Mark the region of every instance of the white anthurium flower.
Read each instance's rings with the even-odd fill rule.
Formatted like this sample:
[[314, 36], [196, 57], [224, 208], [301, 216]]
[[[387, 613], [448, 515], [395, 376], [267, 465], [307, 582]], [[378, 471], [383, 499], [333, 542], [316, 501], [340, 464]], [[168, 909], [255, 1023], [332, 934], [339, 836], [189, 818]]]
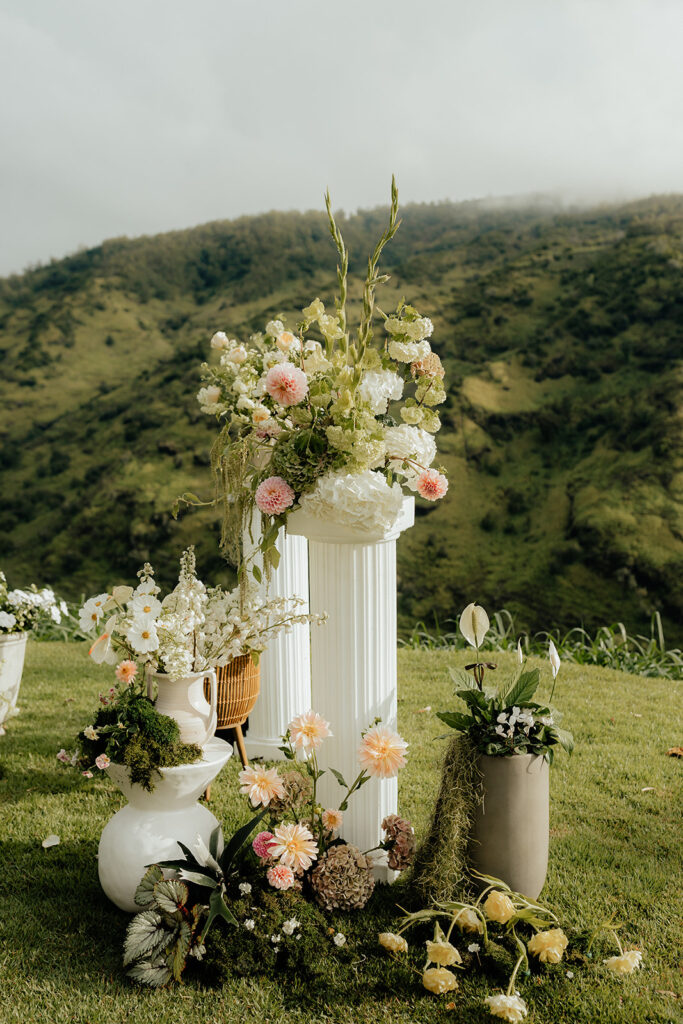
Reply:
[[561, 661], [555, 645], [551, 638], [549, 641], [549, 658], [553, 679], [556, 679], [558, 673], [561, 666]]
[[523, 653], [521, 643], [521, 636], [518, 640], [517, 649], [517, 655], [519, 663], [522, 664], [523, 662]]
[[113, 615], [107, 620], [104, 631], [91, 647], [89, 651], [89, 655], [96, 664], [113, 664], [117, 661], [117, 657], [111, 646], [111, 637], [117, 623], [117, 616]]
[[469, 644], [478, 650], [490, 626], [490, 622], [486, 611], [480, 606], [474, 603], [470, 603], [464, 610], [460, 618], [459, 627], [461, 632]]
[[[222, 870], [217, 860], [213, 857], [200, 834], [198, 832], [191, 848], [197, 860], [202, 866], [210, 868], [222, 874]], [[223, 851], [223, 839], [221, 833], [219, 837], [219, 843], [217, 851], [219, 858]]]

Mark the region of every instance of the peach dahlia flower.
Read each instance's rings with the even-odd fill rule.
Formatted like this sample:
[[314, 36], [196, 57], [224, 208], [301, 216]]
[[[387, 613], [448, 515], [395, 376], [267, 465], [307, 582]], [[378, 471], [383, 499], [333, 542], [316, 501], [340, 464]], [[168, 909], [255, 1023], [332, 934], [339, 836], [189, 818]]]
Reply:
[[240, 792], [249, 796], [252, 806], [256, 807], [260, 805], [267, 806], [275, 798], [282, 798], [285, 792], [283, 781], [279, 775], [276, 768], [267, 769], [260, 766], [251, 766], [239, 772]]
[[380, 724], [368, 730], [363, 737], [358, 752], [359, 764], [369, 775], [384, 779], [395, 777], [400, 769], [405, 765], [407, 744], [400, 735], [385, 725]]
[[329, 724], [321, 715], [311, 709], [295, 717], [288, 726], [292, 741], [296, 748], [307, 752], [320, 747], [324, 739], [332, 736]]

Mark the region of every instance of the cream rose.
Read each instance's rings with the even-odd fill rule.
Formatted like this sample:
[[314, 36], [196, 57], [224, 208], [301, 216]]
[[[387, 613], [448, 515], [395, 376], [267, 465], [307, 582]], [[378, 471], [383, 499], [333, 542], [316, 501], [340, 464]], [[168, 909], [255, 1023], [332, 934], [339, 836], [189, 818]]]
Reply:
[[528, 948], [530, 952], [538, 956], [539, 961], [549, 963], [559, 963], [568, 944], [568, 940], [561, 929], [557, 928], [536, 933], [528, 943]]
[[513, 904], [509, 897], [500, 891], [495, 890], [490, 893], [483, 906], [486, 916], [491, 920], [500, 924], [505, 924], [515, 916], [515, 909]]
[[458, 984], [454, 974], [444, 967], [439, 967], [426, 969], [422, 976], [423, 986], [429, 991], [435, 994], [441, 994], [456, 989]]
[[402, 936], [389, 932], [379, 933], [378, 940], [380, 945], [391, 952], [396, 953], [407, 952], [408, 948], [407, 942]]
[[461, 964], [462, 960], [458, 951], [450, 942], [443, 940], [433, 941], [427, 940], [426, 945], [428, 958], [432, 962], [442, 966], [450, 966], [454, 964]]
[[513, 1024], [519, 1024], [527, 1014], [527, 1007], [523, 1000], [518, 996], [510, 996], [503, 994], [487, 997], [484, 1001], [488, 1006], [491, 1015], [505, 1020]]
[[483, 931], [483, 923], [478, 914], [470, 908], [466, 907], [457, 914], [456, 919], [456, 924], [461, 931], [480, 935]]
[[636, 969], [640, 967], [643, 955], [641, 951], [633, 949], [625, 952], [618, 956], [614, 956], [603, 960], [603, 964], [614, 973], [621, 975], [626, 975], [631, 973]]

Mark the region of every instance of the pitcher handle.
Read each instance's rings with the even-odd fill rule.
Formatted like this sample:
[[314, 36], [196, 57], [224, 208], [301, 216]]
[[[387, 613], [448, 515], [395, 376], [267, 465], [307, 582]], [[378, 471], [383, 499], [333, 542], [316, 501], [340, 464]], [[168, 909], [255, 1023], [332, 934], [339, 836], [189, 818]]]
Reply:
[[204, 678], [209, 678], [211, 683], [210, 694], [210, 700], [211, 716], [210, 720], [213, 720], [214, 715], [217, 714], [217, 676], [215, 668], [206, 671]]

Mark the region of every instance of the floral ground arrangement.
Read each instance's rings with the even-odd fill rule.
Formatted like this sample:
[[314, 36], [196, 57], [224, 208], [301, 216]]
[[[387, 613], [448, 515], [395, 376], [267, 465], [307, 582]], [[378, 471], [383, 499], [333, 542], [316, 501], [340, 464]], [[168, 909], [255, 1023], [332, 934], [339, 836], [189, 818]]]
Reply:
[[[99, 889], [95, 857], [100, 830], [124, 798], [102, 774], [86, 780], [61, 768], [54, 756], [65, 736], [83, 728], [96, 694], [108, 684], [108, 670], [87, 660], [87, 644], [30, 644], [24, 683], [24, 710], [0, 748], [1, 858], [0, 968], [10, 999], [3, 1000], [2, 1022], [132, 1022], [313, 1022], [354, 1020], [354, 1024], [492, 1020], [490, 999], [505, 995], [516, 960], [505, 918], [506, 900], [496, 898], [498, 922], [490, 931], [501, 939], [498, 955], [484, 957], [482, 937], [454, 927], [449, 940], [464, 963], [462, 968], [444, 942], [453, 914], [410, 925], [397, 905], [416, 911], [407, 878], [391, 888], [377, 887], [363, 912], [329, 912], [300, 898], [296, 890], [236, 892], [233, 907], [239, 919], [262, 921], [262, 933], [252, 946], [237, 941], [235, 932], [216, 922], [210, 981], [190, 963], [181, 984], [159, 990], [138, 987], [123, 974], [122, 949], [129, 917], [112, 907]], [[606, 670], [563, 665], [562, 703], [576, 740], [574, 755], [556, 759], [552, 775], [550, 873], [539, 903], [555, 914], [568, 945], [557, 934], [546, 941], [547, 957], [527, 946], [529, 974], [521, 963], [509, 999], [519, 989], [530, 1022], [671, 1024], [681, 1019], [683, 1000], [678, 947], [682, 868], [679, 837], [680, 763], [665, 754], [675, 741], [677, 696], [670, 681], [646, 680]], [[469, 654], [402, 650], [399, 654], [399, 731], [409, 744], [409, 757], [399, 777], [400, 811], [415, 824], [418, 841], [424, 833], [437, 788], [446, 728], [435, 716], [453, 697], [448, 668], [463, 668]], [[240, 791], [238, 762], [230, 763], [214, 785], [211, 807], [229, 836], [255, 814]], [[587, 956], [590, 931], [612, 919], [624, 951], [636, 947], [644, 954], [640, 967], [622, 977], [602, 963], [619, 953], [614, 936], [601, 932]], [[378, 935], [399, 934], [408, 941], [408, 951], [379, 944]], [[428, 978], [441, 993], [429, 992], [422, 982], [426, 969], [438, 972]], [[511, 673], [515, 655], [498, 655], [497, 662]], [[551, 933], [559, 926], [550, 918], [542, 929]], [[41, 845], [49, 835], [60, 837], [46, 848]], [[530, 930], [516, 928], [528, 945]]]

